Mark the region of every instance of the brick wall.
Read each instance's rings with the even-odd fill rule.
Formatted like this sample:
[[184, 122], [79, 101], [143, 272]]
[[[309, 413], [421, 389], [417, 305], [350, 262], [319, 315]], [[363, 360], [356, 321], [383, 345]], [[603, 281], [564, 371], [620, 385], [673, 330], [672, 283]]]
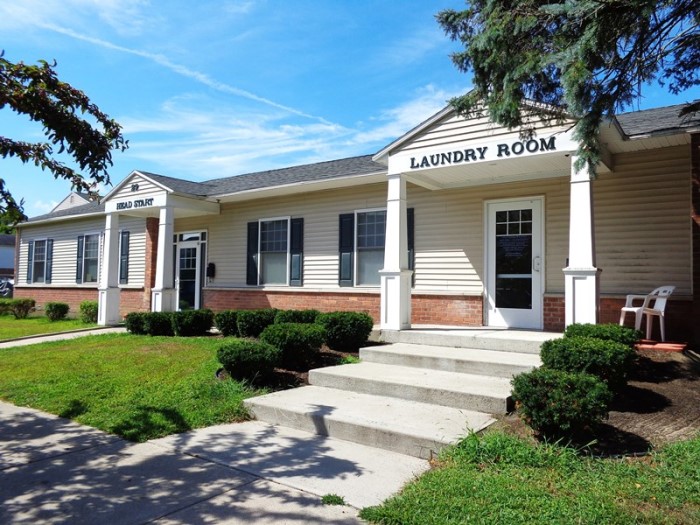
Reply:
[[557, 332], [561, 332], [564, 330], [565, 320], [565, 302], [563, 296], [545, 296], [543, 302], [543, 329], [546, 331]]
[[435, 324], [453, 326], [483, 326], [483, 301], [481, 296], [422, 295], [412, 294], [412, 310], [411, 320], [412, 324]]
[[[380, 293], [322, 292], [243, 290], [206, 289], [203, 293], [203, 307], [218, 311], [229, 309], [252, 309], [272, 307], [282, 309], [316, 309], [323, 312], [334, 311], [363, 311], [369, 313], [377, 324], [380, 319]], [[482, 297], [419, 295], [415, 293], [412, 297], [412, 324], [436, 324], [460, 326], [481, 326], [483, 317]]]
[[[81, 302], [87, 300], [98, 301], [98, 290], [93, 288], [29, 288], [14, 288], [14, 298], [31, 298], [35, 300], [39, 311], [43, 311], [46, 302], [61, 302], [66, 303], [70, 306], [69, 317], [79, 316], [79, 307]], [[150, 311], [150, 293], [146, 295], [143, 288], [138, 289], [125, 289], [120, 292], [120, 314], [123, 318], [127, 313], [134, 311]]]
[[700, 324], [697, 320], [700, 320], [700, 133], [691, 134], [691, 213], [693, 268], [692, 284], [693, 294], [693, 299], [690, 314], [692, 319], [697, 321], [692, 323], [692, 330], [690, 334], [690, 338], [695, 344], [696, 350], [700, 345]]
[[98, 301], [98, 291], [94, 288], [63, 288], [59, 287], [53, 288], [47, 288], [24, 287], [20, 288], [15, 288], [13, 296], [16, 298], [30, 298], [35, 300], [37, 309], [44, 310], [44, 305], [48, 302], [61, 302], [69, 304], [70, 309], [69, 316], [72, 317], [79, 314], [79, 306], [82, 301], [89, 300]]

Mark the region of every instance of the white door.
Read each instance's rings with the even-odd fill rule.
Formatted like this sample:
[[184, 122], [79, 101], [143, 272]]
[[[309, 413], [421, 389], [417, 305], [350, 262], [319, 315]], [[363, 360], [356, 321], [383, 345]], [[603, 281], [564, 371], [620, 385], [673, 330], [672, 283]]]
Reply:
[[487, 203], [486, 233], [487, 273], [487, 321], [489, 326], [542, 329], [543, 324], [543, 275], [544, 271], [543, 256], [542, 212], [543, 208], [542, 198], [491, 202]]
[[186, 241], [177, 243], [176, 276], [177, 302], [179, 310], [197, 309], [200, 305], [200, 292], [201, 288], [200, 283], [200, 241]]

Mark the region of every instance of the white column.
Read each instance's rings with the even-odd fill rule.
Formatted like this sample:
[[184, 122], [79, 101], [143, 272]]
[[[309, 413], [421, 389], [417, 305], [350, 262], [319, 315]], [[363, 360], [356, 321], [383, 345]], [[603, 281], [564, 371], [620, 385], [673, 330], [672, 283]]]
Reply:
[[108, 213], [106, 219], [104, 237], [102, 264], [98, 292], [98, 324], [104, 326], [120, 323], [120, 291], [118, 287], [119, 247], [119, 216], [115, 213]]
[[412, 271], [408, 269], [406, 182], [405, 178], [400, 174], [389, 174], [388, 184], [384, 268], [380, 271], [381, 281], [381, 315], [380, 328], [384, 330], [398, 330], [411, 328], [411, 279]]
[[152, 290], [152, 311], [175, 311], [175, 291], [173, 288], [173, 244], [174, 222], [174, 210], [172, 206], [166, 205], [160, 209], [156, 269], [155, 284]]
[[595, 240], [593, 214], [592, 179], [585, 166], [579, 170], [575, 167], [577, 157], [572, 156], [571, 161], [569, 252], [568, 267], [563, 270], [565, 275], [565, 326], [575, 323], [597, 323], [598, 317], [599, 293], [599, 276], [600, 270], [595, 265]]

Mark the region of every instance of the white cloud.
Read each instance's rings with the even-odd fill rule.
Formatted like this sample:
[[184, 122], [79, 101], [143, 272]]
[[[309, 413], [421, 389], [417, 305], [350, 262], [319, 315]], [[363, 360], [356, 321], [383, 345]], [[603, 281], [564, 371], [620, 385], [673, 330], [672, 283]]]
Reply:
[[357, 144], [376, 144], [383, 141], [388, 143], [401, 136], [423, 121], [444, 108], [450, 99], [462, 92], [448, 92], [429, 84], [417, 92], [415, 97], [396, 107], [383, 111], [381, 115], [372, 121], [367, 129], [358, 132], [351, 140]]
[[38, 214], [48, 213], [52, 210], [57, 206], [59, 202], [54, 200], [49, 201], [38, 200], [24, 206], [27, 208], [31, 208], [32, 212]]

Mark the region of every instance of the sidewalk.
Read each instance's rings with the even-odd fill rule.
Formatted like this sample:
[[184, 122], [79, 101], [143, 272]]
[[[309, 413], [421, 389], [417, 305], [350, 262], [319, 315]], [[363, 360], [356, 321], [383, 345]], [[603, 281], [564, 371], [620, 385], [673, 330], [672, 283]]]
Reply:
[[31, 345], [44, 342], [64, 340], [72, 339], [86, 336], [113, 333], [126, 333], [126, 328], [122, 327], [102, 327], [92, 329], [71, 331], [69, 332], [60, 332], [53, 334], [29, 336], [0, 342], [0, 349]]
[[[357, 517], [359, 508], [378, 504], [429, 467], [426, 461], [374, 448], [254, 421], [210, 427], [137, 444], [49, 414], [0, 401], [0, 523], [92, 523], [131, 524], [151, 522], [162, 524], [221, 523], [300, 524], [325, 523], [343, 525], [362, 523]], [[321, 503], [322, 495], [335, 494], [343, 497], [348, 506], [326, 506]], [[58, 334], [50, 338], [78, 337], [74, 334]]]

